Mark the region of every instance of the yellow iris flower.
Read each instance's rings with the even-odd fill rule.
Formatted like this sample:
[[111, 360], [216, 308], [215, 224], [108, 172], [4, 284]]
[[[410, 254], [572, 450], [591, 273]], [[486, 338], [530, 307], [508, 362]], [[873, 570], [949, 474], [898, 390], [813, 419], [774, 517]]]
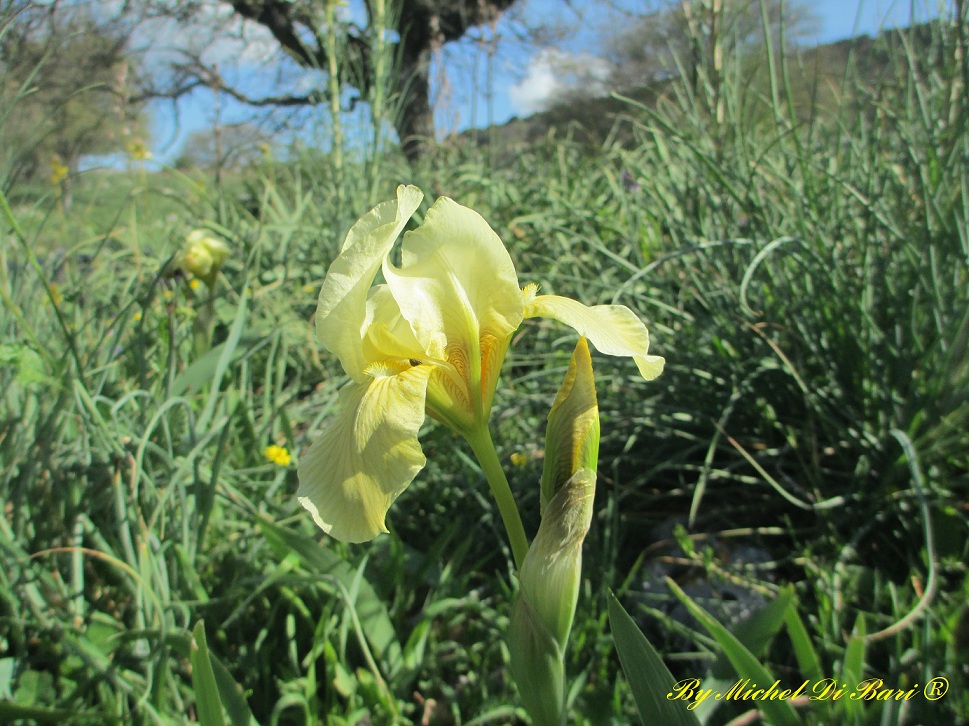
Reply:
[[[323, 282], [316, 317], [317, 336], [324, 347], [337, 356], [352, 382], [340, 391], [340, 414], [300, 460], [298, 499], [322, 529], [343, 542], [364, 542], [387, 530], [384, 519], [392, 502], [410, 483], [426, 462], [417, 437], [426, 413], [456, 430], [473, 443], [487, 435], [487, 426], [498, 377], [509, 342], [525, 318], [549, 317], [570, 325], [602, 353], [633, 357], [644, 379], [654, 379], [662, 370], [664, 359], [648, 354], [649, 334], [641, 321], [627, 307], [607, 305], [590, 307], [563, 297], [537, 294], [537, 285], [520, 288], [513, 262], [500, 239], [479, 214], [443, 196], [428, 211], [421, 227], [403, 235], [400, 267], [389, 258], [396, 241], [424, 197], [414, 186], [399, 186], [396, 200], [380, 204], [353, 226]], [[373, 284], [379, 271], [385, 282]]]

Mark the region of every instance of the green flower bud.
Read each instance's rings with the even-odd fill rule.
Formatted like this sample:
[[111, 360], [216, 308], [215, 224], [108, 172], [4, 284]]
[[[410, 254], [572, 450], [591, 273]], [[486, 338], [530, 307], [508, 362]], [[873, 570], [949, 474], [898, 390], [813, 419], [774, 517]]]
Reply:
[[513, 605], [508, 634], [511, 673], [517, 685], [521, 699], [535, 726], [561, 726], [564, 721], [564, 654], [524, 595], [520, 591]]
[[596, 472], [600, 433], [600, 426], [591, 357], [586, 339], [580, 338], [572, 357], [568, 371], [548, 417], [546, 440], [545, 462], [541, 482], [541, 510], [543, 515], [548, 504], [562, 486], [582, 467]]
[[542, 521], [538, 532], [525, 557], [519, 574], [520, 586], [512, 611], [509, 632], [510, 666], [524, 705], [537, 726], [560, 726], [564, 721], [564, 654], [573, 620], [581, 581], [581, 556], [582, 544], [591, 524], [595, 488], [599, 433], [598, 413], [588, 344], [583, 337], [576, 348], [564, 383], [550, 412], [546, 440], [546, 463], [542, 481]]

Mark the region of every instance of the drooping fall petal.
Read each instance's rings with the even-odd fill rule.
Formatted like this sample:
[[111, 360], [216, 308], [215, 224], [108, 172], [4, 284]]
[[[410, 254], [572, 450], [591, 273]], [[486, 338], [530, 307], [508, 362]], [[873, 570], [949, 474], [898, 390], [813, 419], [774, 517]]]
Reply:
[[299, 487], [297, 494], [299, 501], [312, 515], [318, 526], [337, 539], [347, 542], [365, 542], [386, 531], [385, 515], [395, 498], [408, 486], [426, 461], [417, 438], [418, 431], [423, 422], [427, 381], [432, 369], [429, 365], [410, 366], [406, 363], [375, 364], [367, 369], [368, 380], [363, 384], [352, 383], [341, 391], [339, 416], [302, 458], [298, 467]]
[[601, 305], [589, 307], [569, 298], [552, 295], [535, 296], [526, 289], [525, 300], [525, 318], [542, 317], [551, 318], [570, 326], [582, 336], [587, 337], [597, 350], [608, 355], [632, 357], [640, 373], [645, 380], [651, 380], [659, 376], [666, 362], [661, 356], [648, 355], [649, 337], [645, 324], [628, 308], [620, 305]]
[[338, 356], [345, 371], [358, 383], [366, 381], [365, 369], [370, 362], [363, 355], [362, 340], [366, 333], [367, 303], [368, 295], [378, 270], [410, 218], [420, 205], [423, 194], [417, 187], [400, 185], [397, 190], [397, 199], [380, 204], [354, 224], [348, 234], [340, 253], [330, 266], [321, 290], [316, 316], [317, 337], [326, 349]]

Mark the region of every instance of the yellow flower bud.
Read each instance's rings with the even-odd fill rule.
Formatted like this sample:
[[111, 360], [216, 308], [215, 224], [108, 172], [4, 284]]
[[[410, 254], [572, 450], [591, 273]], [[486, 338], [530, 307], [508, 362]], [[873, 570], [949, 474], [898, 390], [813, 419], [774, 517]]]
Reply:
[[64, 164], [60, 156], [56, 153], [51, 155], [50, 164], [51, 172], [50, 179], [51, 185], [58, 186], [68, 177], [70, 170], [68, 166]]
[[126, 148], [129, 156], [134, 160], [144, 161], [153, 158], [153, 154], [148, 149], [143, 141], [137, 139], [127, 143]]
[[580, 338], [574, 352], [565, 378], [549, 414], [546, 435], [546, 451], [541, 486], [541, 507], [543, 512], [560, 487], [582, 468], [587, 468], [595, 472], [597, 467], [600, 427], [594, 379], [589, 348], [585, 338]]
[[564, 382], [549, 415], [546, 439], [546, 457], [542, 483], [542, 519], [537, 536], [529, 548], [519, 574], [520, 586], [512, 612], [508, 637], [511, 670], [524, 704], [536, 725], [560, 726], [564, 721], [564, 653], [573, 621], [581, 580], [581, 548], [592, 519], [599, 437], [598, 412], [589, 349], [583, 337], [576, 347]]
[[199, 229], [191, 232], [186, 238], [186, 246], [182, 255], [181, 268], [203, 281], [210, 287], [214, 286], [215, 280], [222, 265], [228, 257], [231, 250], [223, 241], [211, 236], [204, 230]]

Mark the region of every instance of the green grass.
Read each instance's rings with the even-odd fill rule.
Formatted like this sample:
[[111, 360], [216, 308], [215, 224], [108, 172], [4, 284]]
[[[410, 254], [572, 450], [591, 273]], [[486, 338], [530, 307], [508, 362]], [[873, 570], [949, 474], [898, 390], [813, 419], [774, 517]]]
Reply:
[[[567, 668], [577, 680], [572, 708], [575, 724], [631, 724], [636, 712], [607, 628], [608, 591], [615, 590], [679, 677], [699, 677], [720, 650], [699, 622], [671, 620], [674, 595], [647, 596], [643, 583], [659, 562], [681, 582], [740, 583], [769, 597], [793, 583], [796, 607], [825, 677], [854, 671], [901, 688], [945, 674], [952, 689], [940, 702], [819, 704], [797, 709], [805, 723], [944, 723], [967, 719], [967, 483], [969, 431], [969, 112], [955, 26], [936, 25], [925, 42], [894, 47], [890, 72], [872, 82], [845, 72], [842, 103], [804, 116], [779, 53], [763, 58], [764, 85], [740, 83], [748, 58], [726, 63], [722, 80], [725, 123], [713, 123], [704, 89], [675, 85], [652, 106], [628, 103], [621, 134], [597, 147], [561, 138], [527, 148], [500, 168], [487, 168], [478, 149], [448, 150], [411, 173], [389, 154], [356, 176], [352, 152], [336, 174], [324, 155], [259, 166], [219, 186], [171, 171], [92, 173], [77, 178], [72, 206], [65, 211], [54, 189], [17, 183], [9, 190], [10, 213], [2, 216], [0, 390], [0, 722], [185, 723], [218, 709], [213, 683], [234, 723], [365, 723], [523, 723], [503, 644], [513, 586], [513, 561], [481, 473], [461, 440], [430, 422], [421, 437], [429, 465], [390, 511], [391, 535], [352, 548], [323, 537], [295, 501], [295, 467], [269, 464], [261, 451], [277, 443], [299, 456], [332, 413], [343, 371], [313, 340], [311, 320], [321, 279], [353, 220], [405, 180], [479, 210], [507, 243], [523, 283], [592, 303], [618, 302], [639, 312], [669, 368], [657, 382], [642, 383], [629, 363], [594, 355], [602, 423], [599, 493]], [[555, 323], [528, 322], [513, 345], [495, 403], [492, 429], [530, 533], [537, 527], [544, 421], [575, 339]], [[212, 293], [168, 274], [168, 263], [189, 230], [202, 227], [223, 235], [234, 251]], [[780, 635], [759, 656], [777, 677], [796, 685], [807, 676], [791, 645]], [[747, 545], [769, 553], [767, 565], [748, 568], [729, 559]], [[723, 724], [746, 708], [728, 703], [710, 721]], [[656, 544], [671, 521], [685, 526], [666, 546]], [[849, 640], [863, 615], [868, 640]]]

